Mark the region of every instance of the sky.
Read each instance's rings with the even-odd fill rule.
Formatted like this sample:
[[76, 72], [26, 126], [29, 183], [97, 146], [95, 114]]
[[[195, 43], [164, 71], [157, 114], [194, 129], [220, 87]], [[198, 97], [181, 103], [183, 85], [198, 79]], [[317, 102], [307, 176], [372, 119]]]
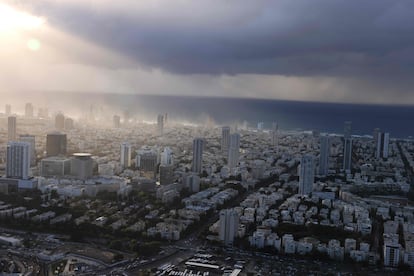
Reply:
[[264, 98], [310, 101], [392, 104], [414, 104], [414, 0], [357, 0], [278, 0], [139, 0], [0, 0], [0, 93], [19, 91], [34, 93], [38, 91], [87, 91], [105, 93], [154, 94]]

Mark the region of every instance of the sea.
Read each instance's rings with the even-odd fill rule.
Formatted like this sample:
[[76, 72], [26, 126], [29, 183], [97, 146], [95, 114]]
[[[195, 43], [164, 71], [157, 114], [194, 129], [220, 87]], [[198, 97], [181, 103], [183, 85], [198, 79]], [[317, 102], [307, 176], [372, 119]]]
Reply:
[[264, 128], [270, 128], [273, 122], [277, 122], [281, 130], [314, 130], [324, 133], [343, 133], [345, 121], [352, 121], [352, 134], [357, 135], [372, 135], [374, 128], [378, 128], [382, 131], [389, 132], [391, 137], [404, 139], [414, 137], [414, 105], [390, 105], [356, 104], [311, 102], [242, 98], [149, 95], [114, 94], [106, 93], [86, 93], [48, 92], [46, 97], [48, 103], [65, 110], [101, 113], [108, 114], [113, 114], [117, 113], [122, 116], [132, 117], [137, 116], [145, 120], [156, 121], [157, 114], [168, 114], [168, 120], [179, 121], [197, 124], [214, 123], [219, 126], [224, 125], [243, 124], [249, 127], [256, 127], [259, 122], [263, 122]]

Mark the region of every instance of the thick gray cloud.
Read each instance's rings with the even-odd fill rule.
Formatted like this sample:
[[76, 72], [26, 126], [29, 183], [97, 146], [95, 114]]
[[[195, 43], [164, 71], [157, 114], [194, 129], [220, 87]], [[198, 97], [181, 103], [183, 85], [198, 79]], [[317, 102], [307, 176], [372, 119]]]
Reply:
[[[180, 74], [274, 74], [292, 76], [341, 76], [398, 81], [404, 83], [414, 72], [414, 1], [384, 0], [369, 1], [321, 0], [284, 0], [278, 1], [254, 0], [208, 0], [188, 1], [182, 0], [134, 1], [80, 1], [76, 0], [66, 1], [36, 0], [38, 1], [22, 1], [21, 7], [31, 10], [35, 14], [45, 16], [51, 25], [112, 50], [123, 54], [142, 65]], [[126, 67], [131, 65], [121, 64], [110, 66]], [[95, 62], [86, 58], [84, 62]]]

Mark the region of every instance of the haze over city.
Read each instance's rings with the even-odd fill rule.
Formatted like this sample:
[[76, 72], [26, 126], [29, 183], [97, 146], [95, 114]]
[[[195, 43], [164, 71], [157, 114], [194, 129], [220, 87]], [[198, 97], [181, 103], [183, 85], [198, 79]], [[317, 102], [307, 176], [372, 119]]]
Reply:
[[169, 275], [192, 276], [317, 275], [412, 275], [414, 268], [414, 94], [414, 1], [268, 0], [139, 0], [32, 0], [22, 1], [0, 0], [0, 275]]

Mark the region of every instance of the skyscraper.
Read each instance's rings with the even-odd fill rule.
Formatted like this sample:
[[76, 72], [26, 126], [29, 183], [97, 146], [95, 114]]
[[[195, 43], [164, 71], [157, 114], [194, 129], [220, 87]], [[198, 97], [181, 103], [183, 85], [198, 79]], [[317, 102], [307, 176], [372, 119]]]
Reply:
[[271, 134], [271, 138], [272, 146], [277, 146], [278, 144], [278, 124], [277, 122], [273, 122], [272, 125]]
[[172, 151], [169, 147], [165, 147], [162, 153], [161, 154], [161, 165], [172, 165], [173, 163], [173, 155]]
[[122, 143], [120, 147], [121, 153], [120, 161], [121, 165], [123, 168], [127, 168], [131, 166], [131, 146], [129, 143], [125, 142], [123, 143]]
[[65, 155], [67, 151], [67, 138], [66, 134], [58, 133], [48, 133], [46, 139], [46, 148], [47, 156], [52, 156]]
[[329, 165], [330, 145], [330, 141], [329, 136], [325, 135], [320, 137], [320, 150], [319, 169], [319, 175], [324, 176], [326, 176], [328, 173]]
[[374, 140], [376, 145], [377, 145], [378, 139], [378, 135], [380, 132], [380, 128], [375, 128], [373, 132], [373, 140]]
[[350, 172], [352, 167], [352, 122], [348, 121], [344, 123], [344, 145], [343, 164], [343, 170], [346, 172]]
[[26, 103], [25, 108], [25, 117], [30, 118], [32, 118], [34, 114], [34, 109], [32, 104], [30, 103]]
[[59, 130], [63, 130], [65, 126], [65, 117], [62, 113], [58, 113], [55, 118], [55, 128]]
[[225, 245], [232, 245], [234, 241], [234, 239], [237, 235], [239, 223], [239, 216], [237, 212], [233, 209], [225, 209], [220, 211], [219, 226], [220, 227], [219, 232], [219, 239], [224, 242]]
[[299, 189], [299, 194], [302, 195], [308, 195], [313, 191], [314, 175], [315, 168], [314, 161], [314, 156], [312, 155], [307, 154], [303, 156], [302, 155], [301, 164], [300, 162]]
[[228, 166], [231, 168], [233, 168], [237, 166], [239, 161], [240, 141], [240, 134], [236, 133], [230, 135], [229, 151], [228, 158]]
[[162, 164], [159, 166], [160, 174], [160, 185], [165, 185], [172, 184], [174, 180], [174, 168], [172, 164]]
[[389, 150], [389, 133], [387, 133], [379, 132], [377, 136], [376, 156], [377, 159], [382, 158], [388, 158]]
[[164, 123], [164, 116], [161, 114], [159, 114], [157, 118], [157, 125], [158, 135], [162, 136], [163, 135]]
[[116, 115], [114, 115], [113, 118], [113, 127], [116, 128], [120, 128], [120, 118], [121, 120], [120, 116]]
[[221, 144], [221, 150], [225, 153], [229, 152], [228, 151], [230, 140], [230, 127], [226, 126], [222, 127]]
[[5, 114], [7, 115], [11, 115], [11, 105], [10, 104], [6, 104], [5, 107]]
[[193, 141], [193, 156], [192, 167], [192, 171], [197, 173], [201, 173], [202, 167], [202, 157], [203, 153], [204, 145], [205, 142], [203, 138], [195, 138]]
[[30, 162], [30, 144], [26, 142], [9, 142], [7, 146], [6, 172], [6, 176], [9, 178], [14, 178], [27, 180], [29, 178]]
[[25, 142], [29, 143], [30, 147], [30, 151], [29, 149], [30, 155], [30, 166], [34, 166], [36, 162], [36, 154], [35, 141], [35, 137], [34, 135], [30, 135], [26, 134], [27, 135], [20, 135], [20, 139], [18, 139], [22, 142]]
[[15, 141], [16, 139], [16, 118], [15, 116], [11, 116], [9, 117], [8, 118], [8, 141]]

